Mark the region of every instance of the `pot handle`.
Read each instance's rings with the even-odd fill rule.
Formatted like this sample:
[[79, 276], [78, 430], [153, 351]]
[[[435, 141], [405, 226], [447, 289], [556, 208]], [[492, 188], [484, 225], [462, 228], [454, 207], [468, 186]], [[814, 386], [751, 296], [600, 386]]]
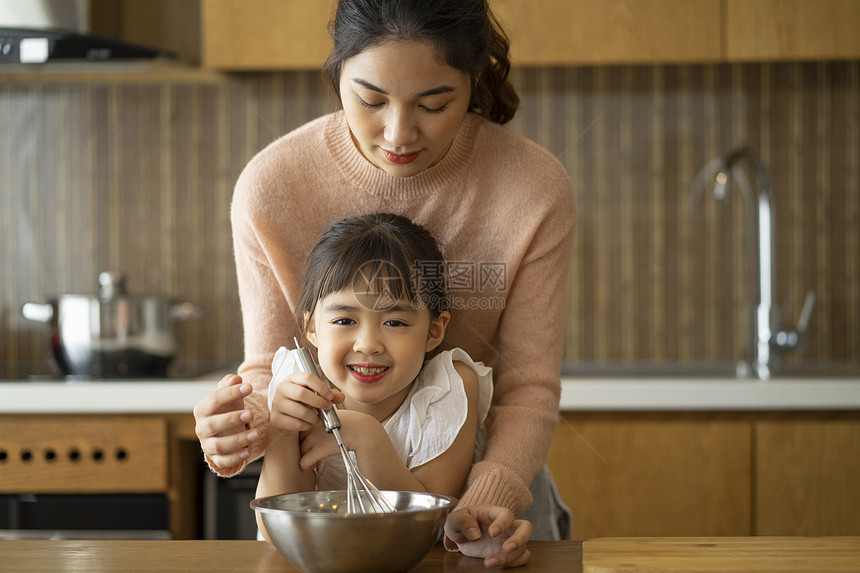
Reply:
[[171, 305], [169, 309], [169, 316], [171, 320], [178, 321], [185, 321], [197, 319], [201, 317], [203, 313], [203, 310], [201, 306], [190, 302], [184, 302]]
[[24, 318], [33, 321], [47, 323], [51, 321], [54, 313], [52, 304], [46, 303], [25, 303], [22, 307], [21, 311]]

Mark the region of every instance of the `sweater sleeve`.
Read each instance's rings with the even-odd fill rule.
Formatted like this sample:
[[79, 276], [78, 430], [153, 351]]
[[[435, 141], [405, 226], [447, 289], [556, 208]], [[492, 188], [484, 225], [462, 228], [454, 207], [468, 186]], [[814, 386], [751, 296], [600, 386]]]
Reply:
[[553, 159], [554, 169], [548, 169], [538, 184], [545, 206], [542, 217], [535, 225], [530, 243], [512, 282], [493, 345], [496, 353], [494, 394], [487, 448], [482, 461], [475, 465], [470, 473], [467, 490], [460, 502], [461, 506], [484, 504], [501, 505], [518, 515], [531, 504], [530, 483], [544, 463], [558, 418], [558, 405], [560, 394], [560, 370], [563, 345], [566, 291], [575, 218], [573, 194], [568, 177], [562, 166]]

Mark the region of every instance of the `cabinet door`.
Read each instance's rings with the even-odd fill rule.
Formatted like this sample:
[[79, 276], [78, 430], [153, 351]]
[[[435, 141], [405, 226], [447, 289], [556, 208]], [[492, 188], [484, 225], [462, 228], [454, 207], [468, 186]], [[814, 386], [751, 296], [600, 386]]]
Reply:
[[512, 64], [517, 65], [566, 65], [589, 64], [696, 62], [718, 61], [721, 56], [721, 24], [719, 0], [580, 0], [491, 0], [490, 5], [512, 40]]
[[726, 56], [729, 61], [763, 60], [850, 59], [860, 57], [860, 1], [850, 0], [726, 0]]
[[732, 420], [683, 419], [667, 415], [661, 418], [617, 418], [569, 413], [564, 415], [552, 442], [548, 463], [563, 498], [573, 512], [573, 538], [578, 539], [620, 536], [741, 536], [750, 534], [751, 422]]
[[202, 63], [204, 67], [223, 70], [236, 70], [320, 69], [330, 50], [331, 42], [327, 32], [327, 24], [333, 14], [334, 3], [330, 0], [201, 0]]
[[758, 421], [755, 428], [756, 459], [755, 501], [756, 521], [754, 534], [759, 535], [813, 536], [844, 535], [860, 535], [860, 420], [785, 420], [781, 421]]
[[163, 419], [113, 416], [17, 416], [0, 416], [0, 493], [155, 493], [167, 491], [168, 481], [167, 454], [167, 425]]
[[89, 0], [90, 29], [93, 34], [120, 39], [129, 42], [157, 48], [174, 53], [182, 62], [197, 65], [200, 60], [200, 5], [198, 1], [190, 0], [148, 0], [144, 3], [137, 0]]

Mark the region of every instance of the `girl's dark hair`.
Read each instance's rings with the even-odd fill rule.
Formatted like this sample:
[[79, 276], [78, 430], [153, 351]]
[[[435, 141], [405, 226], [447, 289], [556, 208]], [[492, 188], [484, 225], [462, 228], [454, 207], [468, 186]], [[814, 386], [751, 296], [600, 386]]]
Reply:
[[298, 302], [297, 316], [302, 317], [306, 311], [309, 315], [304, 327], [310, 322], [317, 302], [330, 294], [351, 288], [359, 295], [365, 292], [372, 293], [371, 302], [375, 310], [381, 310], [405, 298], [414, 305], [426, 306], [435, 318], [449, 306], [445, 277], [444, 258], [437, 242], [427, 230], [402, 216], [385, 213], [378, 213], [344, 219], [331, 225], [320, 235], [311, 252]]
[[469, 74], [472, 90], [469, 110], [491, 120], [502, 124], [512, 120], [519, 105], [519, 98], [508, 78], [510, 70], [509, 40], [489, 8], [487, 0], [339, 0], [334, 18], [329, 24], [329, 32], [335, 43], [322, 69], [323, 78], [339, 103], [340, 99], [339, 83], [343, 62], [367, 49], [392, 40], [431, 40], [446, 65]]

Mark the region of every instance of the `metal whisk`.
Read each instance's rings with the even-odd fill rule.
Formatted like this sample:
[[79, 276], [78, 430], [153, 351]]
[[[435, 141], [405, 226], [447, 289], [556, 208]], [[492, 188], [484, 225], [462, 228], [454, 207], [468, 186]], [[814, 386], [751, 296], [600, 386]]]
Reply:
[[[387, 513], [394, 512], [395, 508], [383, 495], [359, 470], [357, 465], [347, 451], [340, 434], [341, 423], [334, 406], [329, 410], [320, 410], [319, 414], [323, 422], [326, 432], [332, 434], [336, 440], [345, 465], [347, 477], [347, 513]], [[316, 375], [321, 379], [325, 380], [317, 368], [307, 348], [300, 347], [298, 340], [294, 338], [296, 346], [296, 360], [299, 370]]]

